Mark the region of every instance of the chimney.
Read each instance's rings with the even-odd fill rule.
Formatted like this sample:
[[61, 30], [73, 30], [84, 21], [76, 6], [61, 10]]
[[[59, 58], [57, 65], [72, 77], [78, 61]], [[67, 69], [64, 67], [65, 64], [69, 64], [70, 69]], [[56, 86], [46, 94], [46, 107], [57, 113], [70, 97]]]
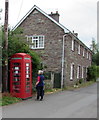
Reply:
[[75, 33], [73, 29], [73, 34], [77, 37], [78, 37], [78, 33]]
[[60, 16], [58, 12], [57, 10], [56, 13], [50, 12], [52, 13], [48, 15], [51, 17], [58, 22], [59, 22], [59, 16]]

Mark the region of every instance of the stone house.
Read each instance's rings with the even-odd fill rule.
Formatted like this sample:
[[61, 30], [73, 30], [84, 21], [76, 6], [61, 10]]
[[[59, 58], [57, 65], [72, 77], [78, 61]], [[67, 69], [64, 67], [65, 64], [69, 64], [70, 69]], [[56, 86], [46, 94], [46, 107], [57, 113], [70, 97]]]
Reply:
[[60, 82], [61, 87], [74, 84], [81, 79], [86, 80], [87, 74], [87, 69], [89, 65], [90, 67], [92, 60], [92, 53], [90, 49], [82, 42], [78, 39], [78, 34], [73, 32], [72, 32], [65, 27], [61, 24], [59, 22], [59, 14], [57, 10], [56, 13], [46, 14], [45, 12], [35, 5], [30, 9], [30, 10], [17, 24], [13, 29], [14, 30], [18, 28], [22, 28], [23, 30], [23, 34], [25, 38], [29, 43], [33, 43], [34, 44], [30, 44], [30, 49], [37, 52], [41, 57], [42, 61], [42, 65], [44, 66], [44, 71], [49, 72], [51, 72], [51, 77], [52, 83], [58, 80], [59, 79], [55, 79], [55, 74], [61, 73], [60, 74], [61, 76], [59, 80]]

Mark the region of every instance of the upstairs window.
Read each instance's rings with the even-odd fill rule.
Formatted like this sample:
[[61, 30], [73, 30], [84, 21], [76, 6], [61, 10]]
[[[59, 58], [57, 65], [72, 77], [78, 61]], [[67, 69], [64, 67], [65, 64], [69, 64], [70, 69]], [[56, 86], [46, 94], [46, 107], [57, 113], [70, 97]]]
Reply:
[[70, 76], [70, 80], [73, 80], [74, 78], [74, 63], [72, 63], [71, 66]]
[[72, 40], [72, 51], [74, 51], [74, 40]]
[[29, 45], [31, 49], [43, 49], [44, 47], [44, 36], [42, 35], [38, 35], [40, 36], [27, 36], [27, 40]]
[[79, 43], [78, 48], [78, 53], [79, 55], [81, 51], [80, 48], [81, 50], [80, 46], [81, 47]]
[[89, 60], [91, 60], [91, 54], [89, 52]]
[[85, 49], [83, 47], [83, 58], [85, 55]]
[[87, 60], [89, 56], [88, 50], [87, 53]]

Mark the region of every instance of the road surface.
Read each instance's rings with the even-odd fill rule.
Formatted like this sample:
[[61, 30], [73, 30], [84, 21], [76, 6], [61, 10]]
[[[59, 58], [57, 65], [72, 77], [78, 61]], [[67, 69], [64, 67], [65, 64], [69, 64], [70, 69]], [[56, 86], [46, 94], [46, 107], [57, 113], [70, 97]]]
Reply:
[[26, 100], [19, 103], [7, 106], [4, 106], [2, 111], [3, 115], [3, 118], [97, 118], [97, 85], [96, 83], [92, 85], [85, 88], [82, 88], [71, 91], [63, 91], [56, 93], [48, 95], [45, 95], [45, 97], [43, 101], [35, 101], [35, 97], [34, 97], [31, 99]]

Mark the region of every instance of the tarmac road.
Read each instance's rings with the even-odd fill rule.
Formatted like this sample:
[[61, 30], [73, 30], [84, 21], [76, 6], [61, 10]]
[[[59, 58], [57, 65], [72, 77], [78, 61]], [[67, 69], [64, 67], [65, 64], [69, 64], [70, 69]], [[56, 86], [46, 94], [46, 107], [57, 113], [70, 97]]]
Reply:
[[85, 88], [83, 88], [77, 89], [73, 91], [64, 91], [48, 95], [45, 95], [45, 97], [43, 101], [35, 101], [35, 97], [34, 97], [31, 99], [26, 100], [19, 103], [7, 106], [4, 106], [2, 111], [3, 115], [3, 118], [97, 118], [97, 85], [96, 83], [92, 85]]

